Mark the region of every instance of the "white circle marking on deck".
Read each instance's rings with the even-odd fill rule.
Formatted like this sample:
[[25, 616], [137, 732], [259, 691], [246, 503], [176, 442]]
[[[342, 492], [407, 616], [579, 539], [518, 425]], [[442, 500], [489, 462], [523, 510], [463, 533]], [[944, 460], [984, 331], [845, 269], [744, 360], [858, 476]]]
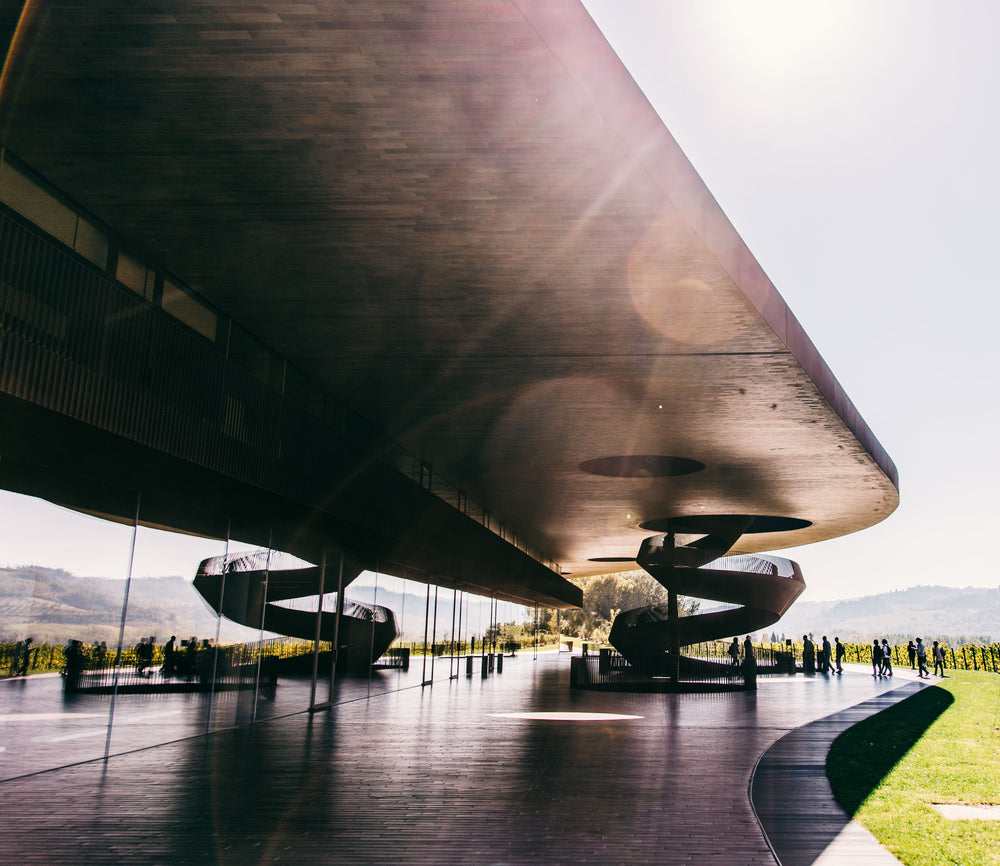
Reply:
[[498, 718], [533, 720], [562, 721], [605, 721], [639, 719], [644, 718], [644, 716], [608, 713], [582, 712], [516, 712], [512, 713], [494, 713], [489, 715]]

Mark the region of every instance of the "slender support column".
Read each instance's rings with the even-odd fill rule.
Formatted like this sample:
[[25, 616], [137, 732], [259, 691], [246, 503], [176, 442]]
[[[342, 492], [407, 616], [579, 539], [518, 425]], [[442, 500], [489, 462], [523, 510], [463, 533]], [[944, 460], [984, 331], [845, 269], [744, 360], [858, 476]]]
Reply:
[[212, 676], [210, 686], [209, 705], [206, 717], [206, 733], [210, 733], [214, 713], [217, 690], [218, 663], [221, 638], [221, 628], [223, 616], [221, 612], [225, 601], [225, 586], [229, 563], [229, 549], [231, 529], [231, 518], [227, 518], [226, 538], [224, 554], [224, 563], [220, 580], [218, 605], [216, 609], [217, 613], [215, 638], [213, 656]]
[[123, 652], [124, 636], [134, 558], [141, 501], [141, 493], [137, 493], [131, 545], [120, 621], [120, 630], [115, 662], [113, 686], [109, 712], [105, 753], [104, 757], [106, 762], [110, 753], [114, 717]]
[[267, 606], [267, 592], [269, 577], [271, 557], [273, 552], [273, 530], [269, 532], [268, 549], [261, 599], [260, 625], [259, 629], [257, 666], [252, 715], [251, 721], [255, 724], [257, 717], [257, 709], [260, 691], [263, 654], [263, 648], [266, 612]]
[[433, 622], [431, 638], [431, 671], [430, 682], [433, 683], [435, 659], [436, 631], [438, 604], [438, 587], [434, 586], [434, 605]]
[[[678, 593], [672, 588], [668, 588], [668, 618], [669, 630], [668, 645], [670, 664], [669, 675], [676, 683], [679, 679], [680, 646], [678, 630], [679, 620], [679, 606]], [[669, 552], [669, 560], [673, 565], [675, 546], [675, 536], [673, 532], [668, 532], [664, 541], [664, 546]]]
[[310, 712], [315, 712], [319, 710], [328, 708], [332, 705], [330, 700], [317, 704], [316, 699], [317, 684], [319, 668], [320, 645], [324, 595], [325, 589], [325, 578], [327, 558], [325, 547], [321, 559], [318, 581], [318, 597], [314, 644], [310, 704]]
[[427, 662], [428, 640], [428, 632], [430, 616], [430, 597], [431, 587], [428, 583], [426, 592], [425, 615], [425, 628], [423, 646], [422, 683], [423, 686], [429, 684], [427, 677]]
[[340, 550], [339, 557], [337, 587], [337, 598], [331, 659], [330, 688], [331, 701], [333, 700], [339, 656], [339, 636], [344, 607], [344, 587], [343, 583], [344, 573], [344, 553]]
[[458, 596], [457, 588], [453, 588], [452, 613], [452, 621], [450, 639], [449, 666], [449, 679], [456, 679], [458, 675], [457, 647], [455, 630], [456, 618], [456, 607]]

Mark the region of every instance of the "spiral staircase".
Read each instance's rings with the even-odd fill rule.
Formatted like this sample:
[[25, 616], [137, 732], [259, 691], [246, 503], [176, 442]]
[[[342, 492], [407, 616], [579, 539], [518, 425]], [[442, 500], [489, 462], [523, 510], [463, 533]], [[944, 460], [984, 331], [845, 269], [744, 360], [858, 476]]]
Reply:
[[[273, 551], [255, 550], [250, 552], [212, 557], [201, 561], [193, 585], [216, 613], [242, 625], [309, 640], [317, 639], [317, 616], [315, 610], [299, 610], [275, 603], [322, 594], [321, 569], [317, 566], [301, 567], [301, 561]], [[363, 669], [382, 656], [399, 634], [394, 613], [386, 606], [343, 600], [339, 625], [335, 611], [321, 612], [318, 636], [319, 641], [338, 642], [337, 664], [352, 669]], [[358, 567], [348, 570], [341, 584], [346, 587], [362, 569]]]
[[[757, 631], [776, 623], [806, 587], [797, 563], [781, 557], [743, 554], [727, 555], [743, 534], [771, 531], [769, 519], [745, 515], [700, 515], [674, 518], [662, 522], [665, 531], [644, 540], [635, 561], [668, 590], [668, 602], [624, 611], [615, 618], [608, 640], [629, 663], [676, 677], [689, 661], [681, 652], [684, 646]], [[678, 599], [680, 595], [719, 602], [733, 607], [680, 617]]]

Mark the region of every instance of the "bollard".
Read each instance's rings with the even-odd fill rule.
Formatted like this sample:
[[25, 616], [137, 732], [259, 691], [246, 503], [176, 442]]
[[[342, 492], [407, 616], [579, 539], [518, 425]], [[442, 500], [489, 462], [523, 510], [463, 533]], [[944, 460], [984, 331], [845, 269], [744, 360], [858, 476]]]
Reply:
[[473, 674], [473, 657], [471, 654], [466, 657], [466, 676], [471, 678]]
[[489, 671], [492, 672], [494, 671], [495, 661], [495, 656], [493, 653], [489, 653], [487, 657], [488, 659], [488, 663]]
[[486, 678], [488, 674], [487, 654], [483, 653], [481, 660], [481, 677]]
[[496, 660], [496, 672], [499, 674], [503, 672], [503, 653], [497, 653]]

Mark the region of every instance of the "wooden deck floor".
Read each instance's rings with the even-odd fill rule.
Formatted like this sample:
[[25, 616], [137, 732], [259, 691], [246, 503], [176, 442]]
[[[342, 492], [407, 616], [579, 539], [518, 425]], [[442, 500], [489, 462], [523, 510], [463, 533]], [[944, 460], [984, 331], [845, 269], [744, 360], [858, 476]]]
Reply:
[[[507, 658], [502, 675], [438, 682], [337, 705], [329, 714], [289, 716], [249, 727], [200, 736], [0, 782], [0, 861], [7, 863], [433, 864], [771, 864], [817, 863], [828, 843], [850, 824], [835, 808], [816, 822], [825, 795], [817, 789], [806, 813], [767, 807], [759, 779], [757, 805], [768, 831], [766, 838], [749, 796], [754, 767], [769, 747], [780, 741], [777, 762], [760, 764], [772, 797], [787, 805], [817, 768], [833, 723], [808, 724], [862, 703], [856, 714], [901, 697], [890, 681], [877, 681], [859, 670], [835, 679], [823, 676], [762, 679], [757, 693], [658, 695], [576, 692], [569, 690], [567, 655]], [[33, 709], [0, 684], [0, 772], [5, 756], [47, 748], [44, 724], [19, 725], [9, 719]], [[158, 711], [175, 713], [178, 696], [159, 700]], [[773, 829], [785, 821], [786, 836]]]

